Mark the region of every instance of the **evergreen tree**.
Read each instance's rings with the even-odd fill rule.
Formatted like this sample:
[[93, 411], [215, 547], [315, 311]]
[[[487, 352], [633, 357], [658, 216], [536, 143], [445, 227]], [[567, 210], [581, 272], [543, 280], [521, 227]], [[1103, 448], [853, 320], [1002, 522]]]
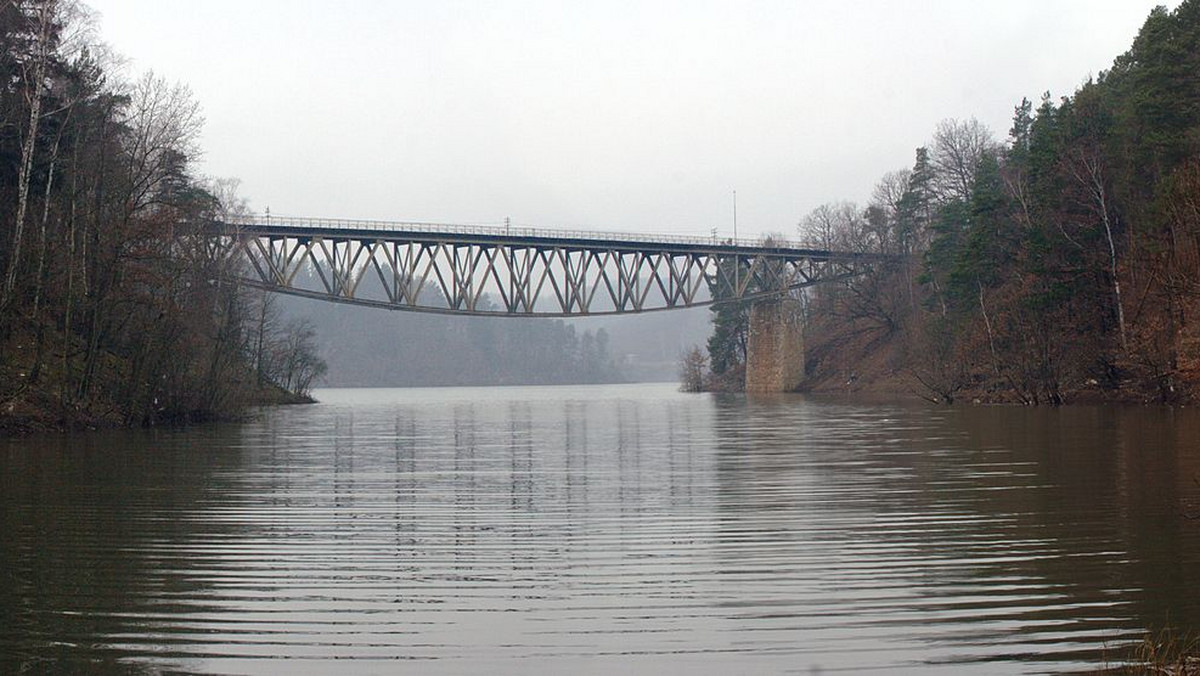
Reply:
[[934, 200], [933, 183], [933, 170], [929, 161], [928, 151], [924, 146], [916, 149], [915, 163], [909, 175], [907, 187], [897, 204], [897, 229], [902, 251], [907, 254], [922, 250], [928, 243], [929, 227], [931, 223]]
[[728, 258], [722, 262], [716, 281], [710, 284], [710, 291], [715, 303], [711, 306], [713, 331], [707, 343], [710, 367], [713, 373], [719, 376], [736, 370], [745, 364], [749, 322], [749, 301], [733, 300], [736, 296], [734, 284], [747, 284], [747, 293], [754, 292], [749, 286], [749, 268], [739, 260]]

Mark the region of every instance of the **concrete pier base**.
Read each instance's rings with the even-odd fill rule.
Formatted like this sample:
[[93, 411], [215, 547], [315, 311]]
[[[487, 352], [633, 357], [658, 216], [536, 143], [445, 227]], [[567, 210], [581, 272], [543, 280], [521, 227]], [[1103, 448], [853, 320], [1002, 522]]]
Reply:
[[751, 393], [785, 392], [795, 390], [805, 376], [805, 361], [803, 331], [796, 303], [790, 299], [764, 299], [753, 302], [750, 309], [745, 378], [745, 390]]

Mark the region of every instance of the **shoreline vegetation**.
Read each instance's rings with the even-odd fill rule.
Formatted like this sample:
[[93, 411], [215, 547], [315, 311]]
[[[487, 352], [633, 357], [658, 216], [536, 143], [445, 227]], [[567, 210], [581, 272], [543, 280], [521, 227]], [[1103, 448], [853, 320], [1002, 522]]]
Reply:
[[1095, 673], [1102, 674], [1126, 674], [1130, 676], [1148, 674], [1164, 674], [1174, 676], [1200, 676], [1200, 640], [1188, 634], [1181, 635], [1169, 629], [1163, 629], [1156, 632], [1148, 632], [1141, 642], [1129, 648], [1127, 657], [1117, 667], [1107, 667]]
[[[1147, 18], [1129, 50], [1071, 95], [1056, 99], [1047, 91], [1036, 104], [1025, 98], [1015, 106], [1011, 129], [1003, 142], [976, 120], [942, 120], [927, 145], [916, 149], [913, 166], [883, 175], [866, 206], [843, 202], [822, 205], [799, 221], [799, 236], [812, 248], [887, 255], [892, 260], [842, 283], [817, 286], [792, 294], [805, 323], [806, 377], [798, 391], [915, 397], [942, 404], [965, 402], [1046, 405], [1101, 402], [1192, 404], [1200, 398], [1200, 78], [1200, 0], [1184, 0], [1174, 11], [1158, 6]], [[714, 332], [705, 349], [697, 347], [680, 358], [682, 390], [740, 390], [746, 354], [747, 305], [733, 302], [713, 306]]]
[[238, 418], [255, 404], [301, 401], [326, 368], [317, 355], [315, 331], [305, 322], [283, 322], [262, 293], [238, 286], [235, 259], [204, 233], [205, 224], [247, 211], [235, 181], [195, 175], [202, 115], [189, 90], [149, 73], [135, 79], [124, 78], [117, 58], [96, 38], [90, 10], [73, 0], [20, 0], [0, 6], [0, 75], [0, 294], [0, 434], [122, 426], [177, 424]]

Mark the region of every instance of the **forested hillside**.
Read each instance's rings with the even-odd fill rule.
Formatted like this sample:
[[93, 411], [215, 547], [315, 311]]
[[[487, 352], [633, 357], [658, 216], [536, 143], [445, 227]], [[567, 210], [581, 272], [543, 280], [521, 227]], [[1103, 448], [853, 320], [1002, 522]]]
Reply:
[[[150, 423], [234, 415], [272, 385], [249, 377], [256, 358], [270, 351], [273, 365], [288, 361], [287, 349], [305, 346], [283, 335], [253, 335], [253, 298], [236, 287], [228, 257], [199, 232], [204, 223], [240, 206], [230, 181], [203, 180], [192, 173], [202, 116], [188, 90], [150, 74], [127, 80], [92, 33], [93, 23], [81, 4], [56, 0], [24, 0], [0, 4], [0, 344], [0, 428]], [[292, 355], [292, 361], [319, 370], [319, 363]], [[292, 388], [302, 391], [302, 378]]]
[[1200, 0], [1185, 0], [1174, 12], [1160, 7], [1149, 16], [1129, 51], [1070, 96], [1019, 102], [1007, 138], [1000, 141], [975, 120], [942, 121], [929, 145], [917, 149], [913, 167], [882, 177], [867, 207], [846, 203], [824, 205], [802, 219], [801, 234], [817, 246], [894, 254], [897, 260], [843, 286], [816, 288], [809, 296], [808, 352], [811, 389], [907, 391], [944, 403], [964, 398], [1034, 404], [1099, 399], [1177, 402], [1195, 400], [1200, 389]]

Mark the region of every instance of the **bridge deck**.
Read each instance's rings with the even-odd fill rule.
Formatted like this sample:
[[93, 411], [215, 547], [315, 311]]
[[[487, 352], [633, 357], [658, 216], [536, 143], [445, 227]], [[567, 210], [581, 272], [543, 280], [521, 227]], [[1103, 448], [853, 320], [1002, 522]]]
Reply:
[[485, 224], [460, 224], [273, 216], [247, 216], [216, 224], [226, 234], [255, 233], [267, 236], [306, 237], [394, 241], [434, 241], [466, 244], [479, 243], [542, 247], [565, 247], [575, 249], [614, 249], [628, 251], [764, 255], [815, 257], [826, 260], [867, 260], [880, 258], [875, 254], [831, 251], [811, 248], [803, 243], [769, 237], [735, 239], [664, 234], [498, 226]]

